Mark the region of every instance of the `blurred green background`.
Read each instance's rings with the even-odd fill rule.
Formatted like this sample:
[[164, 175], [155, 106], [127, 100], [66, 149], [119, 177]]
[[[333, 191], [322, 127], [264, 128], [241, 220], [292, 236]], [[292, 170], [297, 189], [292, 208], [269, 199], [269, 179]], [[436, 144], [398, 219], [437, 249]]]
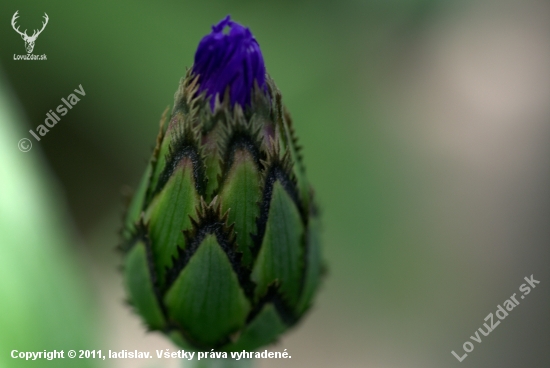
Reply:
[[[272, 349], [291, 352], [291, 361], [258, 361], [260, 367], [550, 367], [550, 195], [550, 3], [541, 0], [467, 1], [420, 0], [364, 1], [107, 1], [90, 2], [56, 1], [3, 1], [0, 7], [0, 134], [0, 367], [176, 367], [180, 362], [164, 360], [67, 360], [26, 362], [9, 358], [12, 350], [76, 349], [135, 350], [176, 349], [161, 336], [147, 333], [124, 302], [115, 246], [123, 207], [121, 188], [136, 185], [152, 149], [161, 113], [171, 103], [180, 78], [192, 64], [195, 47], [211, 26], [227, 14], [252, 29], [260, 44], [268, 70], [282, 92], [304, 150], [306, 166], [323, 211], [325, 256], [330, 272], [310, 315]], [[540, 283], [480, 345], [460, 364], [450, 351], [463, 355], [462, 345], [484, 323], [483, 319], [511, 296], [531, 273]], [[87, 94], [39, 143], [27, 132], [45, 121], [46, 113], [81, 84]], [[15, 61], [13, 54], [25, 54], [24, 43], [9, 23], [17, 9], [21, 30], [39, 28], [45, 11], [50, 23], [37, 39], [34, 54], [47, 54], [47, 61]], [[25, 154], [16, 149], [20, 138], [30, 138], [34, 148]]]

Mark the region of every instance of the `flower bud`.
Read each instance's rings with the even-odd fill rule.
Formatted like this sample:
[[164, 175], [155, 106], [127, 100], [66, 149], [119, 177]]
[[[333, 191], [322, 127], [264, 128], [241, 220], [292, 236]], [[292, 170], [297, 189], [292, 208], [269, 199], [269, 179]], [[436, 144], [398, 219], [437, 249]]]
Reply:
[[156, 145], [142, 180], [128, 209], [123, 230], [124, 278], [130, 302], [150, 329], [164, 332], [183, 348], [229, 350], [252, 350], [276, 340], [279, 335], [298, 322], [311, 304], [321, 276], [321, 260], [319, 240], [319, 222], [312, 191], [306, 177], [290, 116], [282, 104], [281, 94], [267, 74], [259, 46], [249, 29], [226, 18], [212, 28], [212, 32], [199, 43], [193, 67], [181, 81], [170, 117], [163, 116]]

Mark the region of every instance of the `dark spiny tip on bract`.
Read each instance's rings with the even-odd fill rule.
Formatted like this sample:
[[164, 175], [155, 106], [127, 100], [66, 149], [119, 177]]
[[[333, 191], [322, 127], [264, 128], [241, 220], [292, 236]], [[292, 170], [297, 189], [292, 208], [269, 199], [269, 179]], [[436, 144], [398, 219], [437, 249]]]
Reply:
[[218, 150], [220, 157], [220, 162], [221, 172], [218, 178], [218, 187], [222, 187], [233, 164], [236, 150], [243, 149], [249, 152], [260, 171], [261, 167], [260, 161], [266, 158], [265, 149], [260, 134], [260, 128], [259, 124], [248, 120], [236, 113], [222, 128], [219, 133], [218, 146]]
[[[183, 231], [186, 247], [183, 249], [179, 247], [177, 256], [173, 260], [173, 265], [166, 274], [166, 283], [167, 287], [173, 283], [181, 271], [189, 261], [207, 235], [215, 235], [217, 242], [227, 255], [229, 260], [238, 276], [241, 271], [241, 254], [237, 252], [236, 238], [233, 225], [227, 225], [227, 220], [228, 212], [222, 213], [220, 204], [216, 196], [208, 205], [202, 197], [196, 209], [197, 219], [191, 218], [191, 228]], [[243, 278], [242, 275], [239, 279]]]
[[151, 198], [162, 190], [177, 168], [181, 160], [186, 157], [191, 160], [193, 168], [193, 175], [196, 191], [203, 196], [207, 183], [206, 170], [203, 147], [200, 143], [200, 128], [192, 126], [191, 122], [184, 120], [180, 120], [171, 131], [172, 136], [168, 154], [166, 156], [166, 164], [160, 175], [156, 188], [150, 196]]
[[194, 75], [190, 69], [188, 69], [185, 77], [181, 79], [177, 90], [174, 96], [174, 106], [171, 113], [174, 114], [178, 111], [181, 111], [192, 116], [194, 116], [200, 107], [201, 101], [205, 99], [205, 94], [198, 91], [198, 76]]
[[278, 144], [272, 144], [267, 151], [267, 158], [261, 161], [263, 168], [261, 172], [262, 183], [262, 187], [265, 188], [269, 176], [272, 175], [274, 170], [280, 170], [284, 175], [286, 179], [288, 179], [296, 191], [297, 180], [292, 169], [293, 165], [289, 150], [285, 150], [284, 154], [281, 156], [280, 148]]

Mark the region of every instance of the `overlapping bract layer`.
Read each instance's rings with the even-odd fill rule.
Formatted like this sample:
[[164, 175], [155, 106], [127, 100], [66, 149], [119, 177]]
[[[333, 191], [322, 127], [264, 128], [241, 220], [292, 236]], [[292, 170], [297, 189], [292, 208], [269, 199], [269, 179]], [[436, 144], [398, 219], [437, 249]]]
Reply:
[[212, 109], [206, 94], [199, 92], [198, 77], [190, 72], [182, 81], [175, 97], [175, 104], [168, 124], [162, 119], [157, 144], [144, 176], [129, 208], [123, 233], [125, 258], [124, 273], [130, 301], [150, 329], [163, 331], [182, 346], [199, 349], [212, 348], [223, 350], [252, 350], [273, 341], [283, 332], [298, 321], [310, 305], [318, 285], [321, 271], [321, 261], [318, 238], [319, 226], [311, 190], [306, 178], [289, 117], [282, 104], [280, 94], [271, 80], [267, 79], [266, 89], [252, 88], [250, 104], [243, 110], [239, 104], [233, 105], [227, 95], [222, 102], [217, 101]]

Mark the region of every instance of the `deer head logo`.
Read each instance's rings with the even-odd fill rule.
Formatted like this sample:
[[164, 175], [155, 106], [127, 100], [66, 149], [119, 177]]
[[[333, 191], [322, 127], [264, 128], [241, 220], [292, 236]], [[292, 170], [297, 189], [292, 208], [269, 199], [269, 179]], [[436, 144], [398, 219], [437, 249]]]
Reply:
[[43, 22], [42, 29], [38, 30], [34, 30], [33, 34], [30, 36], [27, 35], [26, 30], [23, 32], [19, 31], [19, 25], [16, 29], [16, 20], [19, 16], [18, 15], [18, 11], [16, 11], [12, 18], [11, 24], [14, 30], [21, 35], [25, 43], [25, 47], [28, 54], [32, 53], [36, 40], [40, 33], [43, 31], [47, 24], [49, 19], [46, 12], [44, 16], [45, 22]]

